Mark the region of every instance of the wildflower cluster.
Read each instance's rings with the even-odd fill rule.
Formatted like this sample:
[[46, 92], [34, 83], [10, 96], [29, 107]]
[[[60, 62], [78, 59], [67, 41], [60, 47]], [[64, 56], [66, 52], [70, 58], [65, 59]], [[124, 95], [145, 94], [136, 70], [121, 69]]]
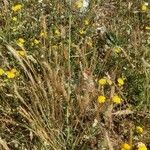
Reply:
[[5, 76], [9, 79], [12, 79], [19, 75], [19, 72], [14, 68], [10, 70], [4, 71], [4, 69], [0, 68], [0, 76]]
[[25, 42], [26, 41], [22, 38], [19, 38], [16, 43], [17, 43], [18, 46], [23, 47]]
[[[113, 85], [113, 81], [110, 79], [106, 77], [102, 78], [98, 80], [99, 85], [103, 87], [103, 86], [108, 84], [108, 85], [112, 86], [110, 85]], [[116, 104], [120, 104], [122, 100], [116, 93], [112, 96], [111, 101], [112, 99], [112, 103], [113, 102]], [[117, 83], [118, 87], [122, 87], [124, 84], [124, 79], [120, 77], [117, 79]], [[106, 97], [104, 95], [100, 95], [98, 98], [98, 102], [100, 103], [104, 103], [106, 101]]]
[[16, 12], [22, 9], [23, 5], [22, 7], [22, 4], [17, 4], [13, 6], [12, 5], [12, 9], [15, 13]]
[[[146, 145], [144, 143], [140, 142], [136, 143], [135, 144], [136, 150], [148, 150]], [[132, 147], [131, 145], [127, 143], [123, 143], [121, 146], [121, 150], [129, 150], [133, 149], [133, 145]], [[134, 132], [139, 135], [141, 135], [143, 132], [144, 131], [142, 127], [141, 126], [137, 126], [136, 125], [135, 130]]]

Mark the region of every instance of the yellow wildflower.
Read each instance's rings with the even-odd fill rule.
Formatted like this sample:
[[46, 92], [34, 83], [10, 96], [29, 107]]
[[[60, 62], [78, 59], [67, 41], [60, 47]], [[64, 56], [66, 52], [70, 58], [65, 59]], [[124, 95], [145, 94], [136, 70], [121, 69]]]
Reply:
[[89, 25], [89, 20], [84, 20], [84, 24], [87, 25]]
[[138, 150], [148, 150], [145, 144], [141, 142], [139, 143], [138, 144]]
[[147, 11], [148, 9], [148, 3], [146, 2], [144, 2], [141, 7], [142, 12], [143, 11]]
[[10, 71], [7, 71], [6, 74], [9, 79], [11, 79], [15, 77], [16, 76], [14, 72]]
[[17, 51], [18, 55], [23, 56], [27, 55], [26, 54], [24, 50], [19, 50]]
[[118, 82], [118, 86], [123, 86], [124, 84], [124, 80], [122, 78], [118, 78], [117, 80]]
[[47, 38], [45, 37], [47, 37], [47, 33], [43, 31], [41, 31], [40, 36], [41, 37]]
[[137, 126], [136, 129], [136, 131], [138, 134], [142, 134], [143, 132], [143, 128], [139, 126]]
[[83, 5], [83, 0], [77, 0], [77, 2], [75, 4], [77, 8], [81, 8]]
[[101, 96], [98, 97], [98, 102], [100, 103], [104, 103], [106, 101], [106, 97], [101, 95]]
[[6, 72], [7, 78], [11, 79], [16, 77], [18, 75], [18, 71], [14, 68], [15, 69], [11, 69], [11, 70]]
[[10, 71], [14, 73], [15, 73], [16, 77], [17, 76], [19, 75], [19, 71], [18, 71], [14, 68]]
[[13, 22], [14, 21], [17, 21], [17, 17], [12, 17]]
[[122, 143], [121, 150], [131, 150], [131, 146], [127, 143], [123, 143], [125, 144], [123, 144]]
[[150, 26], [146, 26], [145, 28], [146, 30], [150, 30]]
[[23, 46], [25, 42], [26, 41], [22, 38], [19, 38], [17, 41], [18, 46], [23, 47]]
[[120, 104], [121, 102], [121, 98], [119, 96], [115, 95], [112, 97], [112, 101], [117, 104]]
[[34, 44], [36, 44], [36, 45], [40, 43], [40, 41], [36, 39], [34, 39]]
[[104, 78], [102, 78], [98, 81], [100, 85], [105, 85], [107, 82], [108, 81]]
[[21, 10], [22, 6], [21, 4], [16, 4], [18, 5], [12, 6], [12, 10], [15, 12]]
[[4, 74], [5, 73], [3, 69], [1, 67], [0, 69], [0, 76]]
[[79, 32], [81, 35], [86, 34], [86, 31], [82, 29], [80, 29]]
[[19, 38], [18, 41], [21, 43], [25, 43], [25, 40], [23, 38]]
[[119, 53], [122, 51], [122, 48], [118, 46], [115, 46], [113, 49], [114, 52]]

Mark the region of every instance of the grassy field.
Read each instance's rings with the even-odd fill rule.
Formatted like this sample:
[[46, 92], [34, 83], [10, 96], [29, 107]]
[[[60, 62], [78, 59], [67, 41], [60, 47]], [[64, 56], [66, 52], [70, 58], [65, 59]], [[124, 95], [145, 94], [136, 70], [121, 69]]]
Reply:
[[1, 0], [0, 3], [0, 149], [5, 150], [150, 150], [150, 84], [150, 4], [149, 0], [111, 0], [46, 0]]

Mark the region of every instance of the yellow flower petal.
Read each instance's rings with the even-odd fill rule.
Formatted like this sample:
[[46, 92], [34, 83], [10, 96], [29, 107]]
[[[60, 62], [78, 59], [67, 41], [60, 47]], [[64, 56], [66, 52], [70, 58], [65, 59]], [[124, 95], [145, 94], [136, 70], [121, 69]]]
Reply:
[[0, 76], [4, 74], [5, 73], [3, 69], [1, 67], [0, 69]]
[[84, 24], [87, 25], [89, 25], [89, 20], [84, 20]]
[[105, 85], [107, 82], [108, 81], [104, 78], [102, 78], [98, 81], [100, 85]]
[[23, 43], [25, 43], [25, 40], [23, 38], [19, 38], [18, 41], [18, 42]]
[[138, 144], [138, 150], [148, 150], [145, 144], [141, 142], [139, 143]]
[[8, 71], [6, 72], [7, 78], [11, 79], [14, 78], [16, 77], [14, 76], [16, 76], [14, 72], [10, 71]]
[[117, 79], [118, 83], [119, 86], [123, 86], [124, 85], [124, 81], [123, 78], [119, 78]]
[[26, 52], [22, 50], [19, 50], [17, 51], [18, 55], [23, 56], [27, 55], [26, 54]]
[[77, 8], [81, 8], [83, 5], [83, 0], [77, 0], [77, 2], [75, 4]]
[[139, 126], [137, 126], [136, 129], [136, 131], [138, 134], [142, 134], [143, 132], [143, 128]]
[[146, 26], [145, 28], [146, 30], [150, 30], [150, 26]]
[[34, 39], [34, 44], [36, 44], [36, 45], [40, 43], [40, 41], [36, 39]]
[[120, 104], [121, 102], [121, 98], [116, 95], [115, 94], [112, 98], [112, 101], [117, 104]]
[[100, 103], [104, 103], [106, 101], [106, 97], [101, 95], [101, 96], [98, 97], [98, 102]]
[[25, 42], [26, 41], [22, 38], [19, 38], [17, 41], [17, 45], [21, 47], [23, 47]]
[[80, 29], [79, 32], [81, 35], [86, 34], [86, 31], [82, 29]]
[[122, 48], [118, 46], [115, 46], [113, 49], [114, 52], [119, 53], [122, 51]]
[[131, 146], [127, 143], [123, 143], [125, 144], [122, 144], [121, 148], [123, 149], [120, 150], [131, 150]]
[[17, 17], [12, 17], [13, 22], [14, 21], [17, 21]]
[[42, 37], [46, 38], [47, 37], [47, 33], [42, 31], [41, 30], [40, 37]]
[[21, 4], [16, 4], [18, 5], [12, 6], [12, 10], [15, 12], [21, 10], [22, 6]]

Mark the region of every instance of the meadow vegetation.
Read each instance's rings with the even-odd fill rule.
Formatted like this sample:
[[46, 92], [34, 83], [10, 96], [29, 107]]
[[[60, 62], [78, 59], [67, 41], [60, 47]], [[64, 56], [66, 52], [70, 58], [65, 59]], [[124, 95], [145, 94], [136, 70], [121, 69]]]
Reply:
[[146, 150], [150, 149], [150, 54], [150, 2], [141, 0], [130, 0], [126, 1], [122, 0], [93, 0], [89, 1], [81, 0], [1, 0], [0, 3], [0, 149], [9, 150]]

